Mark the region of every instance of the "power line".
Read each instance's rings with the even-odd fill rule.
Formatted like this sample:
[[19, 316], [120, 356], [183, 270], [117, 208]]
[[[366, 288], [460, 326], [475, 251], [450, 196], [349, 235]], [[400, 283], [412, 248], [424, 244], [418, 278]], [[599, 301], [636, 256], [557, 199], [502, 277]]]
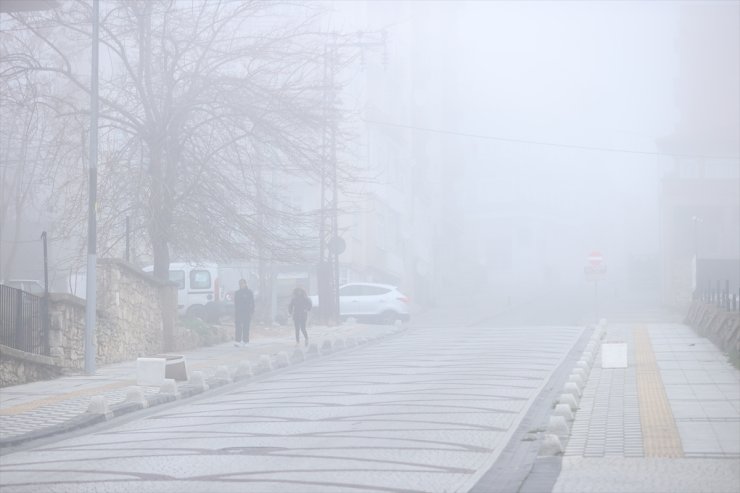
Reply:
[[469, 133], [447, 130], [429, 128], [367, 119], [363, 119], [363, 121], [370, 124], [414, 130], [462, 137], [513, 143], [528, 144], [564, 148], [595, 151], [622, 153], [655, 156], [682, 157], [693, 158], [716, 159], [737, 159], [737, 156], [719, 156], [703, 155], [681, 154], [668, 153], [655, 151], [642, 151], [638, 150], [569, 144], [503, 137]]

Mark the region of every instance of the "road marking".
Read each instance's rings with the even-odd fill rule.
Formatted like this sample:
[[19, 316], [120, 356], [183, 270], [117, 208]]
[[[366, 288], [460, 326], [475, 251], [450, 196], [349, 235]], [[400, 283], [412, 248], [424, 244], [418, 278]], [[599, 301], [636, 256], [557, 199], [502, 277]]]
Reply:
[[684, 457], [684, 453], [674, 417], [672, 413], [652, 347], [647, 327], [639, 326], [634, 329], [637, 386], [639, 407], [645, 457]]

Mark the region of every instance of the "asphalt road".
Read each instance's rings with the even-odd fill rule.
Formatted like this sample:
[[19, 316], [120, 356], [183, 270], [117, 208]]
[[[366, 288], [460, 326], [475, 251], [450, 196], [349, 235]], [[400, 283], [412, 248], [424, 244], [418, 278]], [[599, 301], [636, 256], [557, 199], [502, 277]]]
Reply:
[[494, 464], [533, 406], [550, 406], [539, 397], [584, 330], [578, 327], [502, 328], [469, 327], [417, 327], [378, 343], [295, 366], [256, 380], [244, 382], [123, 423], [113, 422], [104, 429], [0, 457], [1, 492], [322, 492], [366, 491], [371, 492], [469, 491]]

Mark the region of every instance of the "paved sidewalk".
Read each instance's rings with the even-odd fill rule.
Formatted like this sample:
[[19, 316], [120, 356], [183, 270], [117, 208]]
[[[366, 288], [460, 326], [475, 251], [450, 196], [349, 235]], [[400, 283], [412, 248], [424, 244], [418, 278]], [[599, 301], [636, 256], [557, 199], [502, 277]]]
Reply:
[[689, 327], [679, 324], [646, 324], [632, 323], [609, 326], [605, 342], [628, 342], [628, 369], [606, 369], [601, 367], [601, 357], [597, 355], [581, 400], [565, 451], [561, 472], [553, 491], [561, 493], [659, 493], [740, 492], [740, 372], [729, 364], [726, 357], [708, 340], [695, 334]]
[[[108, 405], [121, 407], [130, 388], [136, 385], [136, 360], [102, 366], [91, 376], [82, 374], [65, 376], [52, 380], [34, 382], [0, 389], [0, 447], [16, 445], [30, 440], [68, 431], [104, 420], [102, 415], [93, 420], [87, 412], [93, 396], [104, 396]], [[284, 351], [290, 355], [296, 347], [304, 347], [303, 343], [296, 345], [292, 328], [279, 329], [274, 336], [254, 338], [247, 347], [235, 347], [232, 341], [213, 346], [171, 353], [184, 355], [189, 373], [202, 371], [206, 379], [213, 377], [219, 366], [226, 366], [232, 374], [240, 362], [249, 361], [253, 367], [257, 365], [262, 355], [272, 356]], [[373, 339], [386, 336], [401, 330], [398, 326], [347, 324], [334, 327], [309, 327], [310, 342], [320, 349], [326, 340], [335, 341], [349, 337]], [[140, 387], [150, 404], [158, 401], [160, 387]], [[183, 389], [187, 382], [178, 382], [178, 388]], [[175, 399], [159, 399], [164, 402]]]

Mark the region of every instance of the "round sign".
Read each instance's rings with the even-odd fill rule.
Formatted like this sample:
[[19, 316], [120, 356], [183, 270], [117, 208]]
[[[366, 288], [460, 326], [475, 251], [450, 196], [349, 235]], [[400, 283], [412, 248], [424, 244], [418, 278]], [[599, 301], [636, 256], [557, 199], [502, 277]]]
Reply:
[[344, 239], [338, 236], [337, 236], [330, 239], [327, 245], [330, 252], [338, 255], [344, 252], [346, 248], [346, 243]]
[[601, 253], [597, 251], [592, 251], [589, 255], [587, 259], [590, 265], [595, 267], [601, 265], [603, 262], [603, 257]]

